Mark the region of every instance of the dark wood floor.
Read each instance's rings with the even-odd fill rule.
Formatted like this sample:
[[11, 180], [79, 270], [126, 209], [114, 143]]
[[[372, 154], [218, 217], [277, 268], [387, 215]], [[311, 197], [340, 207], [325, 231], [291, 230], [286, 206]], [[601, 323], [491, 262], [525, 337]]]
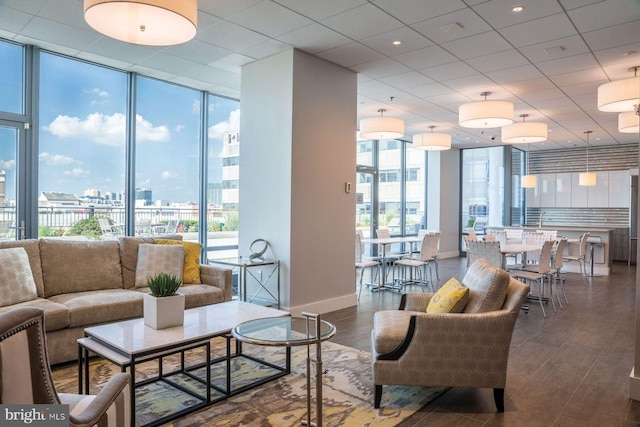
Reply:
[[[520, 313], [512, 340], [505, 397], [505, 413], [495, 413], [492, 390], [453, 388], [404, 422], [400, 426], [569, 426], [640, 426], [640, 403], [629, 399], [629, 375], [633, 365], [634, 343], [635, 267], [615, 263], [610, 276], [592, 278], [585, 287], [579, 275], [568, 273], [566, 286], [569, 302], [562, 311], [554, 312], [550, 305], [546, 307], [548, 318], [543, 318], [539, 305], [532, 304], [528, 314]], [[374, 311], [397, 308], [401, 295], [392, 292], [372, 293], [365, 287], [358, 306], [325, 314], [324, 318], [337, 326], [338, 332], [331, 341], [370, 352], [370, 336]], [[453, 276], [460, 278], [464, 276], [465, 258], [440, 260], [441, 283]]]

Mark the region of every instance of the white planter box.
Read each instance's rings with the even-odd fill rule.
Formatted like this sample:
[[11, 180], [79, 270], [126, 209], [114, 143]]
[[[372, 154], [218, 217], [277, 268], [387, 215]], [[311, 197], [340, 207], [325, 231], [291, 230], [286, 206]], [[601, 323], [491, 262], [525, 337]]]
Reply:
[[163, 329], [183, 325], [184, 321], [185, 295], [179, 294], [168, 297], [154, 297], [149, 294], [144, 294], [143, 308], [145, 325], [155, 329]]

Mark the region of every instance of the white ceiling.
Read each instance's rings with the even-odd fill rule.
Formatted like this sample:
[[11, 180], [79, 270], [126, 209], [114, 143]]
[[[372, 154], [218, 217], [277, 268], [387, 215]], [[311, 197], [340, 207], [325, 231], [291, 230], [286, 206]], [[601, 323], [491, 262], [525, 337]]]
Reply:
[[[515, 118], [529, 113], [528, 121], [545, 121], [550, 128], [549, 141], [530, 145], [532, 150], [585, 146], [585, 130], [593, 130], [589, 142], [595, 146], [638, 142], [638, 134], [622, 134], [617, 131], [617, 114], [600, 112], [596, 106], [597, 87], [605, 82], [633, 76], [629, 68], [640, 65], [640, 0], [199, 0], [198, 31], [195, 39], [181, 45], [163, 48], [132, 45], [107, 38], [95, 32], [83, 21], [83, 0], [0, 0], [0, 37], [37, 45], [49, 50], [240, 99], [240, 71], [243, 64], [295, 47], [358, 72], [358, 117], [376, 116], [379, 108], [387, 108], [386, 115], [405, 118], [407, 139], [435, 124], [435, 131], [451, 133], [454, 147], [489, 146], [499, 141], [500, 129], [477, 130], [459, 127], [457, 117], [458, 107], [463, 103], [481, 100], [480, 92], [491, 92], [489, 99], [512, 101], [515, 105]], [[524, 12], [513, 13], [512, 6], [525, 6]]]

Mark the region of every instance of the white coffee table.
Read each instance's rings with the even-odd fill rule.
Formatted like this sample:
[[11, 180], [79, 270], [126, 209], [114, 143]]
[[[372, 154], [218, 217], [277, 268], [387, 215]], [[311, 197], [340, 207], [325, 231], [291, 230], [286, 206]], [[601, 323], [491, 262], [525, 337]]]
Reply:
[[[238, 324], [255, 319], [286, 317], [291, 316], [288, 312], [240, 301], [231, 301], [187, 310], [186, 309], [183, 326], [158, 330], [145, 326], [142, 318], [85, 328], [85, 337], [78, 340], [79, 352], [78, 364], [79, 374], [79, 391], [88, 393], [89, 385], [89, 352], [95, 353], [119, 366], [124, 373], [128, 367], [130, 374], [132, 427], [135, 425], [135, 388], [157, 381], [161, 381], [179, 389], [195, 398], [199, 403], [148, 423], [144, 426], [153, 426], [160, 425], [211, 404], [290, 373], [290, 348], [286, 348], [286, 364], [285, 368], [264, 362], [278, 371], [274, 374], [237, 388], [232, 388], [231, 360], [236, 357], [248, 357], [257, 362], [263, 361], [243, 354], [241, 345], [237, 342], [235, 352], [231, 353], [231, 329]], [[196, 377], [191, 371], [217, 363], [226, 363], [226, 387], [222, 388], [211, 384], [210, 369], [206, 369], [206, 378]], [[135, 382], [136, 364], [158, 359], [158, 376]], [[183, 374], [205, 385], [205, 396], [183, 387], [179, 387], [169, 378], [176, 374]], [[210, 339], [223, 336], [226, 340], [226, 356], [211, 360]], [[184, 352], [198, 347], [205, 347], [204, 361], [197, 365], [185, 366]], [[174, 354], [181, 354], [181, 365], [179, 370], [167, 373], [162, 371], [162, 358]], [[210, 398], [212, 388], [221, 393], [222, 397], [215, 399]]]

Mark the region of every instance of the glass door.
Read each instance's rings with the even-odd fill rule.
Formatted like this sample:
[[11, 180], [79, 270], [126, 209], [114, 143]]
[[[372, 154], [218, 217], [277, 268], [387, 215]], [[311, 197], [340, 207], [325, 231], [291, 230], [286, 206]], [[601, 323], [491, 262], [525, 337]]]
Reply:
[[25, 236], [25, 230], [24, 226], [25, 222], [24, 213], [19, 212], [20, 200], [20, 196], [19, 173], [20, 169], [19, 154], [25, 143], [25, 137], [24, 124], [15, 122], [0, 120], [0, 240], [10, 240], [23, 239]]
[[373, 231], [376, 220], [373, 216], [375, 212], [373, 209], [374, 203], [373, 198], [375, 194], [375, 171], [371, 169], [359, 167], [356, 176], [356, 230], [362, 231], [364, 238], [376, 237]]

